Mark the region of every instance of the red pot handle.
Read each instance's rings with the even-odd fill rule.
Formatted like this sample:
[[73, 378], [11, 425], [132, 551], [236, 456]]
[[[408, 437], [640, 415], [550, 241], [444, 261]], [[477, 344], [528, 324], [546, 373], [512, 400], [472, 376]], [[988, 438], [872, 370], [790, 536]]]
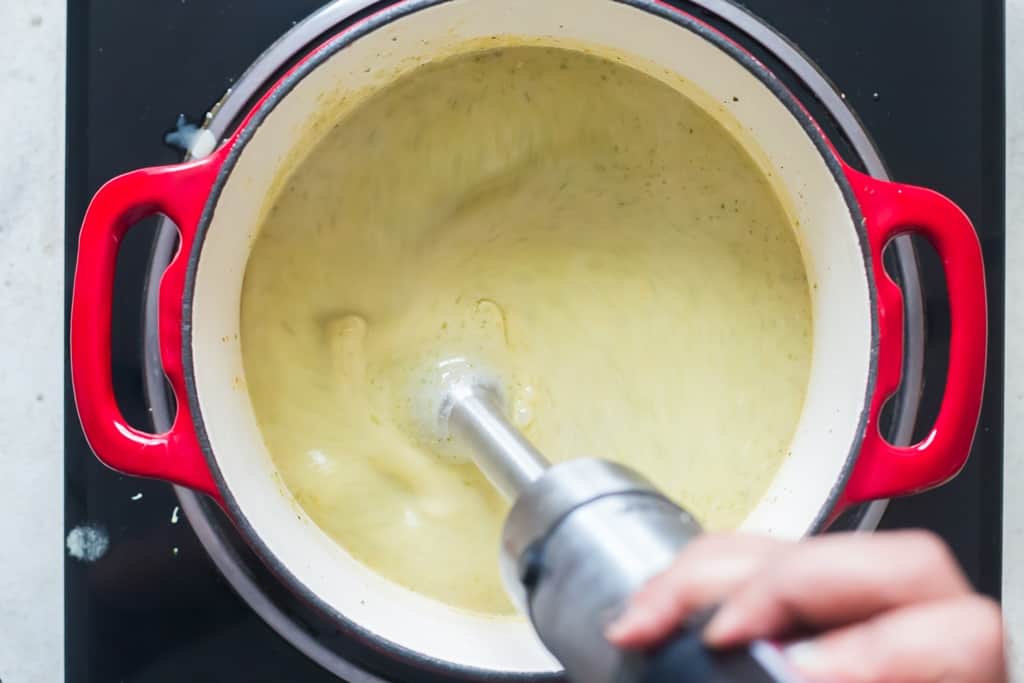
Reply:
[[[113, 469], [132, 475], [159, 478], [220, 497], [195, 434], [185, 391], [182, 364], [181, 300], [187, 263], [197, 224], [223, 157], [222, 151], [204, 159], [171, 166], [142, 169], [116, 177], [98, 190], [86, 213], [80, 236], [71, 308], [70, 353], [73, 389], [84, 435], [99, 459]], [[178, 404], [174, 423], [166, 433], [153, 434], [133, 428], [124, 418], [115, 400], [111, 372], [111, 330], [112, 296], [116, 259], [124, 235], [139, 221], [158, 212], [164, 214], [178, 226], [181, 246], [162, 278], [160, 288], [160, 335], [162, 363]]]
[[[931, 190], [882, 181], [847, 168], [846, 174], [863, 212], [878, 296], [880, 327], [877, 382], [861, 451], [847, 487], [840, 507], [865, 501], [915, 493], [940, 485], [956, 475], [967, 461], [980, 413], [986, 365], [987, 318], [984, 267], [978, 236], [966, 214], [950, 200]], [[901, 375], [903, 347], [903, 301], [899, 288], [884, 269], [882, 251], [892, 238], [907, 231], [922, 234], [932, 243], [943, 263], [949, 297], [951, 324], [948, 371], [945, 392], [936, 422], [926, 437], [915, 445], [900, 448], [887, 442], [879, 432], [878, 420], [885, 401], [897, 390]]]

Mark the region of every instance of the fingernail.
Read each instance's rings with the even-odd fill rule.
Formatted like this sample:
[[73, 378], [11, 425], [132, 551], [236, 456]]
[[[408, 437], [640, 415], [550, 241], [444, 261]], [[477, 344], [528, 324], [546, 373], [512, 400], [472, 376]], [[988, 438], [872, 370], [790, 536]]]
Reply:
[[705, 628], [702, 635], [704, 641], [710, 645], [727, 645], [735, 638], [735, 632], [741, 628], [743, 621], [742, 615], [727, 606], [716, 612]]
[[820, 668], [821, 658], [821, 649], [815, 642], [808, 640], [804, 640], [786, 646], [783, 650], [783, 655], [794, 668], [805, 672], [814, 671]]
[[634, 600], [628, 605], [623, 613], [615, 617], [614, 621], [605, 628], [604, 637], [616, 643], [627, 642], [636, 635], [636, 631], [644, 629], [650, 622], [654, 616], [647, 606]]
[[606, 638], [611, 641], [620, 641], [628, 637], [633, 630], [645, 620], [646, 616], [642, 610], [632, 607], [617, 618], [606, 627], [604, 633]]

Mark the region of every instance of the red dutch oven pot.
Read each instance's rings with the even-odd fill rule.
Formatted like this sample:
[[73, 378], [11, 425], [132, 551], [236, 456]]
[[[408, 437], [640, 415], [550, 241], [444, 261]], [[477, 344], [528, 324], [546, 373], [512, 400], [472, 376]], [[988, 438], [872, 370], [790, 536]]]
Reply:
[[[313, 524], [282, 485], [262, 441], [245, 388], [239, 340], [239, 302], [246, 261], [258, 227], [260, 208], [280, 174], [325, 130], [324, 111], [343, 112], [342, 97], [382, 87], [417, 65], [481, 45], [535, 44], [588, 49], [612, 55], [659, 78], [669, 73], [687, 94], [736, 134], [775, 182], [778, 192], [791, 207], [812, 288], [814, 343], [806, 403], [788, 455], [770, 487], [742, 525], [744, 529], [793, 538], [819, 529], [848, 505], [919, 492], [945, 482], [959, 471], [969, 453], [980, 409], [985, 370], [986, 306], [983, 264], [978, 239], [966, 215], [949, 200], [929, 190], [876, 180], [846, 166], [804, 108], [760, 62], [699, 19], [657, 2], [633, 0], [409, 0], [394, 3], [329, 38], [283, 75], [209, 157], [182, 164], [134, 171], [111, 180], [98, 191], [87, 212], [81, 234], [71, 314], [72, 381], [84, 433], [99, 458], [117, 471], [165, 480], [209, 494], [224, 507], [252, 547], [290, 589], [315, 606], [352, 637], [415, 666], [467, 676], [537, 677], [559, 670], [523, 621], [487, 618], [458, 611], [393, 585], [353, 560]], [[134, 223], [154, 213], [166, 214], [179, 227], [181, 248], [162, 278], [159, 299], [161, 357], [178, 405], [173, 427], [157, 435], [129, 426], [116, 405], [110, 372], [112, 287], [119, 244]], [[901, 292], [882, 268], [882, 250], [893, 237], [907, 231], [924, 235], [940, 254], [948, 284], [951, 325], [949, 368], [944, 399], [934, 426], [922, 442], [897, 448], [882, 439], [878, 415], [900, 380], [903, 329]]]

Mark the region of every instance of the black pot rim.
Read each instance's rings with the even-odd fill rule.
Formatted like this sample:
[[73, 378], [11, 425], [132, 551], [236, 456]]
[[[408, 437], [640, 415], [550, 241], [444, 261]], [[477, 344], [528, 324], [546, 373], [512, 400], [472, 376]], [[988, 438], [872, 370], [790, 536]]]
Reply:
[[[208, 229], [221, 194], [243, 150], [275, 107], [307, 76], [326, 61], [357, 40], [406, 16], [447, 3], [451, 0], [396, 0], [389, 5], [359, 22], [343, 29], [323, 44], [269, 90], [269, 94], [251, 111], [243, 129], [237, 134], [212, 186], [197, 226], [187, 265], [182, 301], [182, 357], [186, 395], [198, 441], [227, 511], [247, 542], [271, 571], [297, 596], [330, 618], [345, 634], [375, 651], [381, 651], [410, 665], [440, 674], [472, 679], [523, 681], [552, 681], [560, 679], [561, 673], [507, 672], [463, 666], [418, 652], [392, 642], [354, 622], [311, 591], [263, 541], [238, 503], [221, 471], [209, 440], [198, 397], [192, 348], [193, 304], [198, 266]], [[870, 405], [877, 383], [877, 364], [880, 333], [875, 282], [870, 275], [872, 262], [861, 210], [841, 164], [824, 133], [793, 93], [753, 56], [723, 34], [686, 12], [652, 0], [608, 0], [643, 11], [666, 20], [707, 40], [740, 64], [775, 95], [797, 121], [816, 147], [847, 205], [861, 251], [870, 305], [871, 345], [866, 389], [856, 431], [839, 476], [806, 533], [822, 528], [826, 525], [848, 481], [858, 457], [869, 417]]]

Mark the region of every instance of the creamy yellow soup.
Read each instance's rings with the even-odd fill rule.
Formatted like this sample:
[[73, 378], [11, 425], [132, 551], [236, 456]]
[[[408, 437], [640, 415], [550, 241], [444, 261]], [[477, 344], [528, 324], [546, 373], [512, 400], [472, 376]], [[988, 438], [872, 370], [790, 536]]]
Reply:
[[472, 465], [443, 457], [412, 425], [410, 408], [421, 369], [456, 355], [485, 364], [503, 378], [511, 418], [551, 461], [597, 456], [623, 462], [645, 474], [713, 530], [738, 525], [763, 495], [785, 455], [802, 407], [811, 353], [810, 296], [799, 247], [786, 213], [756, 163], [721, 125], [679, 91], [628, 66], [583, 53], [533, 46], [460, 55], [416, 70], [373, 95], [337, 122], [273, 196], [249, 260], [242, 294], [241, 337], [248, 390], [267, 446], [284, 482], [311, 518], [353, 557], [394, 582], [458, 608], [494, 615], [512, 612], [497, 570], [497, 543], [507, 505]]

